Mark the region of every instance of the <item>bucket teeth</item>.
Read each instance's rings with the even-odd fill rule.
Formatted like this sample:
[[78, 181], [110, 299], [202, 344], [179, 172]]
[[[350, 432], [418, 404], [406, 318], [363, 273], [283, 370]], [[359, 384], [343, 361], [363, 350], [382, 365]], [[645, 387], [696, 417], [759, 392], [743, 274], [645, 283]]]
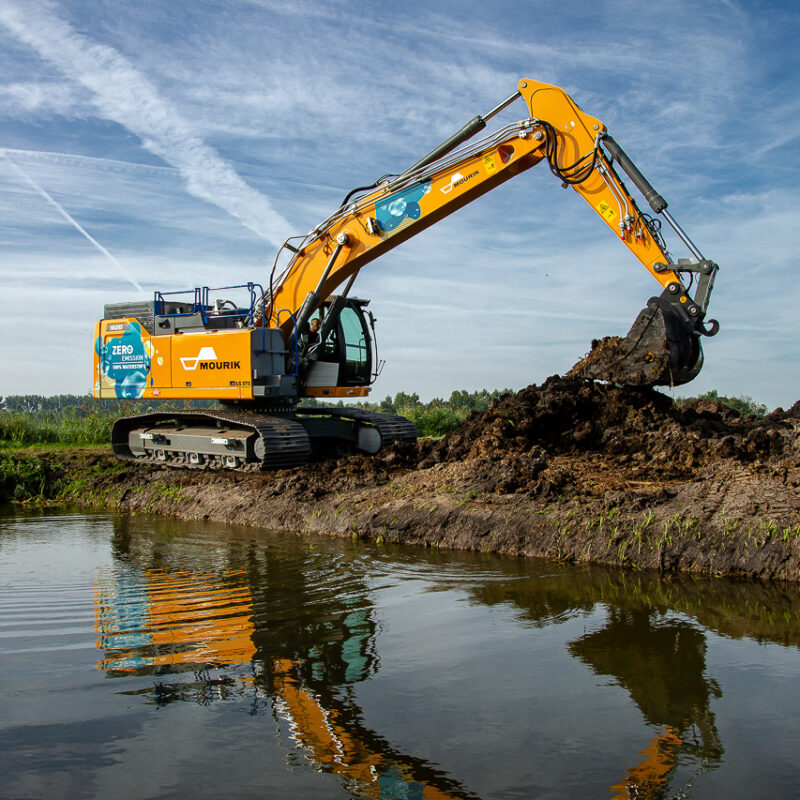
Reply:
[[696, 377], [702, 366], [702, 351], [694, 322], [680, 309], [664, 298], [651, 298], [646, 308], [641, 311], [626, 337], [608, 337], [593, 341], [590, 353], [570, 369], [569, 376], [636, 386], [674, 386], [684, 384]]

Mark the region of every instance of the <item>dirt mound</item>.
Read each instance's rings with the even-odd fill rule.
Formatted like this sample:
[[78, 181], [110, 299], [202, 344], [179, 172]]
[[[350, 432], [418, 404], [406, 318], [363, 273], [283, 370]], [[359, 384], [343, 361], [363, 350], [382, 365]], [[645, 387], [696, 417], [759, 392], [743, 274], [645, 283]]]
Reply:
[[533, 385], [514, 395], [503, 396], [487, 412], [470, 414], [462, 426], [422, 453], [419, 466], [474, 460], [507, 464], [513, 469], [511, 479], [520, 489], [540, 489], [542, 472], [561, 456], [569, 456], [573, 480], [589, 476], [600, 465], [633, 468], [639, 477], [680, 478], [705, 465], [727, 458], [750, 464], [776, 463], [787, 457], [797, 462], [798, 448], [795, 428], [800, 416], [800, 401], [787, 412], [779, 411], [763, 418], [742, 416], [732, 408], [715, 402], [699, 401], [680, 408], [669, 397], [652, 389], [621, 387], [554, 375], [540, 386]]

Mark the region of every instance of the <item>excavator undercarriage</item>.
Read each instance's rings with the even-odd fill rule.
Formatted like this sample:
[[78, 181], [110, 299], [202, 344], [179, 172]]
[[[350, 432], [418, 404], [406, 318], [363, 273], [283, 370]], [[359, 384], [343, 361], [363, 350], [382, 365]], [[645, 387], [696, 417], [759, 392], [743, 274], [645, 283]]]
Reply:
[[416, 441], [418, 431], [410, 421], [397, 415], [371, 412], [363, 409], [317, 406], [296, 409], [293, 414], [284, 416], [257, 412], [214, 410], [202, 411], [161, 412], [127, 417], [117, 420], [112, 429], [112, 447], [118, 458], [143, 463], [198, 469], [227, 469], [237, 471], [253, 471], [296, 467], [305, 464], [313, 457], [352, 451], [374, 454], [391, 442]]

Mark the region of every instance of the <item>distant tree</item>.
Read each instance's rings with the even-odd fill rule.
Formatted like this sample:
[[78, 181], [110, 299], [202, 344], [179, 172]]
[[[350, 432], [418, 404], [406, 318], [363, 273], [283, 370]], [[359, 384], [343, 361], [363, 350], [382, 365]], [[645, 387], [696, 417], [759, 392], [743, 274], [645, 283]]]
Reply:
[[196, 408], [209, 408], [217, 405], [217, 401], [208, 399], [176, 400], [166, 400], [158, 398], [149, 398], [136, 401], [112, 398], [108, 399], [95, 399], [89, 395], [57, 395], [48, 397], [39, 395], [9, 395], [0, 399], [0, 411], [23, 413], [40, 417], [45, 416], [67, 414], [77, 417], [89, 416], [101, 411], [125, 414], [143, 413], [149, 410], [175, 410]]
[[378, 411], [385, 413], [395, 413], [396, 409], [392, 397], [388, 394], [378, 405]]
[[404, 407], [413, 407], [422, 405], [419, 396], [416, 392], [409, 395], [402, 391], [396, 394], [393, 403], [394, 408], [397, 410]]
[[738, 396], [734, 397], [721, 395], [718, 394], [717, 390], [710, 390], [700, 395], [686, 398], [680, 397], [676, 399], [676, 403], [680, 406], [687, 405], [696, 401], [705, 401], [716, 402], [727, 406], [735, 410], [742, 415], [748, 415], [763, 416], [767, 413], [767, 409], [766, 405], [758, 403], [749, 396]]

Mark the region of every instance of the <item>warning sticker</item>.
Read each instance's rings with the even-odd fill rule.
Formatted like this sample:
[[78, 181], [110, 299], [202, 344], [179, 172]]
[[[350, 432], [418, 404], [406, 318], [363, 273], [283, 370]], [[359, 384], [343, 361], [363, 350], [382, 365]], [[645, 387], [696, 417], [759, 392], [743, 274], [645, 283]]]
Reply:
[[599, 213], [602, 217], [608, 221], [613, 221], [616, 216], [616, 212], [612, 206], [608, 202], [602, 201], [597, 204], [596, 208]]
[[490, 173], [496, 170], [496, 166], [494, 160], [491, 155], [488, 154], [483, 156], [483, 164], [487, 172]]

